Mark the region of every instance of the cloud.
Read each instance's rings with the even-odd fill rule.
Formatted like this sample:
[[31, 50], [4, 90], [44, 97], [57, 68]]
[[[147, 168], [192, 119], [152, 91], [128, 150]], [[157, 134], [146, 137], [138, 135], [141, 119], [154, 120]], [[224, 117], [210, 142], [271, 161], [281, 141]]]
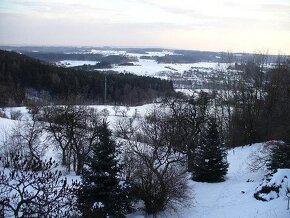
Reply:
[[174, 5], [167, 4], [170, 2], [166, 1], [161, 1], [143, 0], [135, 0], [141, 2], [145, 4], [147, 4], [153, 7], [156, 7], [166, 12], [174, 14], [187, 15], [191, 15], [189, 16], [195, 15], [199, 15], [198, 11], [194, 9], [190, 8], [182, 7], [181, 8], [179, 3], [178, 5], [172, 4]]
[[215, 50], [219, 49], [226, 50], [233, 50], [251, 51], [262, 48], [281, 48], [290, 52], [289, 44], [290, 32], [290, 17], [288, 0], [259, 0], [255, 1], [249, 0], [240, 1], [228, 0], [205, 0], [201, 1], [183, 0], [89, 0], [64, 0], [60, 1], [54, 0], [1, 0], [0, 9], [0, 43], [14, 43], [60, 45], [99, 45], [162, 46], [167, 47]]
[[53, 18], [57, 17], [61, 18], [65, 17], [72, 18], [72, 19], [76, 17], [85, 19], [89, 17], [90, 18], [94, 17], [99, 18], [98, 14], [106, 14], [108, 17], [121, 12], [115, 8], [105, 7], [107, 6], [102, 7], [102, 4], [97, 4], [97, 1], [85, 0], [80, 1], [74, 0], [64, 0], [60, 1], [56, 0], [24, 0], [26, 1], [18, 0], [2, 0], [2, 4], [0, 6], [0, 11], [3, 13], [19, 14], [28, 15], [33, 14], [39, 17], [49, 17]]
[[259, 9], [260, 10], [266, 12], [264, 13], [276, 14], [278, 16], [287, 16], [289, 20], [290, 18], [290, 3], [276, 4], [278, 3], [269, 3], [267, 4], [263, 3], [258, 5]]

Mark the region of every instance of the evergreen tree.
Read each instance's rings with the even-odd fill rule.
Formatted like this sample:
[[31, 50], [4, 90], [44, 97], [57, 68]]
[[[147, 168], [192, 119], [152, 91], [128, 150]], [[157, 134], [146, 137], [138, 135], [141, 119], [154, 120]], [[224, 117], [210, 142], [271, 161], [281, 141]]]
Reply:
[[204, 136], [202, 138], [200, 145], [196, 148], [195, 155], [195, 164], [193, 174], [193, 178], [195, 181], [210, 182], [219, 182], [223, 181], [228, 169], [228, 164], [226, 160], [226, 152], [224, 148], [219, 135], [218, 128], [215, 118], [211, 118], [208, 123]]
[[79, 206], [84, 218], [85, 217], [123, 217], [130, 205], [130, 200], [128, 196], [128, 186], [120, 185], [121, 182], [119, 177], [120, 171], [118, 164], [116, 147], [116, 143], [111, 138], [111, 132], [108, 128], [108, 124], [104, 122], [100, 127], [99, 132], [99, 143], [95, 144], [91, 154], [88, 158], [82, 174], [82, 187], [79, 196]]
[[280, 168], [290, 168], [290, 145], [283, 142], [277, 142], [271, 149], [271, 160], [267, 165], [268, 169], [274, 172], [275, 172]]

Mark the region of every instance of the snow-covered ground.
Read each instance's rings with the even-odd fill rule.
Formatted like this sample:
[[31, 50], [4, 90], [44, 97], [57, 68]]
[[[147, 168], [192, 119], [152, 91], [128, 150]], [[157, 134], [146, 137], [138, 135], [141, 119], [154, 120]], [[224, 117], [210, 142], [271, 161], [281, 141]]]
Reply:
[[[165, 50], [157, 52], [147, 52], [144, 54], [133, 53], [125, 51], [119, 50], [99, 50], [94, 49], [84, 52], [80, 52], [82, 53], [101, 54], [105, 56], [114, 55], [124, 55], [132, 57], [136, 57], [138, 61], [134, 62], [135, 66], [122, 66], [114, 65], [112, 69], [97, 69], [100, 70], [105, 71], [109, 70], [113, 70], [117, 72], [129, 72], [137, 75], [156, 76], [158, 77], [157, 73], [164, 72], [173, 72], [178, 73], [182, 75], [184, 71], [187, 71], [193, 68], [198, 70], [210, 72], [215, 69], [222, 69], [220, 68], [226, 69], [228, 66], [228, 64], [223, 64], [215, 62], [203, 62], [183, 64], [170, 64], [158, 63], [154, 60], [150, 59], [144, 59], [140, 58], [141, 56], [146, 57], [157, 57], [155, 56], [161, 57], [167, 55], [179, 55], [173, 52]], [[93, 65], [98, 62], [92, 61], [65, 60], [56, 63], [60, 65], [68, 67], [80, 66], [85, 64], [88, 65]]]
[[[135, 66], [120, 66], [116, 65], [112, 68], [106, 69], [97, 69], [100, 71], [104, 71], [113, 70], [120, 73], [126, 72], [131, 73], [138, 75], [153, 76], [158, 76], [158, 73], [167, 72], [178, 73], [182, 75], [184, 71], [188, 71], [192, 68], [202, 71], [210, 72], [213, 70], [220, 68], [226, 69], [227, 64], [222, 64], [215, 62], [202, 62], [183, 64], [170, 64], [158, 63], [154, 60], [140, 59], [138, 62], [134, 62]], [[94, 65], [98, 63], [97, 61], [89, 61], [69, 60], [57, 61], [57, 65], [61, 66], [72, 67], [86, 65]]]
[[212, 90], [208, 89], [175, 89], [176, 92], [180, 92], [186, 95], [190, 96], [199, 94], [201, 92], [211, 93]]
[[[196, 63], [180, 64], [170, 64], [158, 63], [154, 60], [140, 59], [139, 62], [134, 62], [136, 66], [115, 66], [112, 70], [119, 72], [128, 72], [133, 73], [137, 75], [156, 76], [158, 73], [163, 72], [176, 72], [182, 75], [184, 71], [187, 71], [191, 69], [191, 68], [195, 68], [201, 70], [205, 70], [210, 71], [217, 68], [218, 66], [225, 68], [226, 66], [224, 63], [223, 66], [220, 64], [216, 62], [200, 62]], [[101, 69], [105, 71], [110, 69]]]
[[[105, 57], [111, 55], [121, 55], [129, 57], [132, 59], [132, 65], [124, 65], [112, 64], [111, 68], [103, 69], [94, 69], [98, 71], [114, 71], [118, 73], [130, 73], [141, 76], [147, 76], [159, 78], [172, 81], [174, 89], [192, 89], [209, 88], [207, 85], [215, 81], [216, 84], [222, 84], [226, 76], [234, 80], [238, 79], [237, 74], [239, 71], [227, 68], [234, 63], [220, 63], [216, 60], [213, 62], [205, 62], [179, 63], [159, 63], [156, 61], [156, 57], [162, 57], [168, 55], [181, 55], [168, 50], [140, 52], [134, 53], [134, 51], [116, 50], [112, 49], [104, 50], [91, 49], [72, 53], [85, 54], [99, 54]], [[84, 65], [94, 65], [98, 62], [94, 61], [64, 60], [63, 60], [56, 63], [58, 65], [68, 67], [72, 67]]]
[[[263, 179], [265, 172], [261, 170], [257, 172], [251, 172], [248, 165], [252, 152], [259, 150], [263, 144], [253, 144], [255, 145], [235, 148], [228, 151], [229, 168], [226, 181], [219, 183], [206, 183], [190, 181], [188, 183], [194, 200], [192, 202], [192, 207], [184, 208], [180, 208], [175, 212], [166, 212], [162, 213], [157, 217], [164, 218], [174, 218], [178, 217], [183, 218], [190, 218], [194, 217], [199, 218], [286, 218], [290, 217], [290, 210], [287, 211], [287, 201], [285, 198], [281, 197], [268, 202], [259, 201], [254, 198], [253, 195]], [[142, 217], [140, 213], [138, 217]]]
[[[158, 214], [158, 218], [174, 218], [178, 217], [183, 218], [190, 218], [194, 217], [199, 218], [290, 218], [290, 212], [287, 208], [287, 199], [282, 197], [266, 202], [256, 200], [253, 196], [258, 187], [262, 184], [265, 173], [262, 169], [253, 173], [248, 166], [253, 152], [258, 151], [262, 148], [263, 143], [231, 149], [228, 152], [228, 156], [229, 168], [226, 180], [225, 182], [217, 183], [209, 183], [195, 182], [189, 179], [188, 182], [192, 204], [190, 207], [185, 207], [179, 208], [175, 211], [166, 211]], [[106, 109], [109, 111], [109, 115], [108, 119], [112, 128], [117, 120], [122, 117], [122, 113], [120, 111], [127, 109], [124, 107], [120, 107], [120, 109], [116, 117], [113, 106], [92, 106], [100, 111]], [[131, 117], [136, 111], [142, 116], [150, 110], [154, 105], [144, 105], [137, 107], [131, 107], [127, 114]], [[0, 118], [0, 129], [7, 130], [18, 122], [3, 118]], [[137, 212], [127, 216], [130, 218], [138, 218], [147, 217], [141, 212]], [[10, 108], [6, 110], [8, 118], [10, 111], [19, 110], [23, 113], [27, 111], [24, 107], [13, 109]], [[3, 136], [0, 130], [0, 141]], [[53, 149], [48, 152], [53, 155]], [[68, 177], [75, 178], [73, 174]]]
[[71, 67], [86, 65], [94, 65], [98, 63], [97, 61], [88, 61], [72, 60], [62, 60], [64, 61], [60, 61], [56, 63], [56, 64], [60, 66]]
[[[93, 49], [85, 52], [81, 52], [81, 53], [89, 54], [87, 53], [96, 54], [101, 54], [105, 56], [112, 55], [125, 55], [138, 57], [138, 58], [142, 56], [148, 56], [146, 57], [156, 56], [161, 57], [167, 55], [176, 55], [174, 52], [165, 50], [157, 52], [151, 51], [149, 51], [143, 54], [142, 53], [138, 53], [128, 52], [124, 50], [116, 50], [112, 49], [104, 50], [97, 49]], [[76, 53], [80, 53], [80, 52], [76, 52]]]

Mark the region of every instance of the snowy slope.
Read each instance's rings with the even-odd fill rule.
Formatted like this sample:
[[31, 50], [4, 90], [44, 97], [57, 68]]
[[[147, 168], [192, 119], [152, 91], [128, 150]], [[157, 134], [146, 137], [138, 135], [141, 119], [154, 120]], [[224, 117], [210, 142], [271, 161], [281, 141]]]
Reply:
[[13, 128], [18, 124], [18, 121], [13, 120], [9, 119], [3, 118], [0, 117], [0, 142], [1, 144], [7, 135], [12, 129]]
[[[268, 202], [258, 201], [253, 196], [258, 186], [262, 183], [265, 172], [262, 170], [255, 172], [251, 172], [248, 165], [252, 153], [261, 149], [262, 145], [261, 143], [259, 144], [254, 144], [251, 146], [245, 146], [228, 150], [228, 156], [229, 168], [226, 181], [221, 183], [207, 183], [195, 182], [189, 179], [188, 182], [192, 198], [192, 206], [180, 208], [175, 211], [167, 211], [163, 212], [158, 215], [159, 218], [174, 218], [178, 217], [183, 218], [190, 218], [194, 217], [199, 218], [262, 218], [283, 218], [290, 217], [290, 211], [287, 211], [287, 202], [285, 198], [281, 197]], [[108, 119], [112, 128], [117, 120], [123, 117], [119, 111], [116, 117], [112, 106], [92, 106], [100, 111], [105, 108], [109, 110], [109, 115]], [[132, 116], [137, 108], [141, 116], [152, 109], [153, 105], [143, 105], [145, 106], [131, 107], [128, 112], [128, 116]], [[19, 121], [13, 121], [8, 119], [0, 118], [0, 129], [4, 129], [7, 130], [16, 124]], [[147, 217], [141, 212], [137, 212], [128, 216], [128, 218], [136, 218]], [[55, 151], [51, 150], [47, 153], [54, 156], [55, 156]], [[18, 108], [23, 112], [25, 112], [25, 108]], [[67, 175], [73, 178], [74, 178], [74, 175]], [[0, 140], [3, 137], [0, 133]], [[125, 106], [120, 108], [124, 110]]]
[[[275, 199], [269, 202], [264, 202], [256, 200], [253, 196], [255, 190], [262, 181], [264, 173], [262, 170], [257, 172], [250, 172], [247, 162], [248, 163], [252, 152], [260, 148], [263, 144], [253, 144], [255, 145], [240, 147], [228, 151], [228, 160], [230, 164], [226, 182], [219, 183], [205, 183], [189, 181], [189, 185], [192, 190], [192, 196], [196, 199], [192, 200], [194, 205], [190, 208], [181, 208], [176, 212], [165, 212], [158, 217], [163, 217], [174, 218], [178, 217], [187, 218], [197, 217], [202, 218], [274, 218], [283, 218], [290, 217], [290, 211], [287, 211], [287, 200], [282, 198]], [[247, 180], [251, 180], [251, 182], [247, 182]]]

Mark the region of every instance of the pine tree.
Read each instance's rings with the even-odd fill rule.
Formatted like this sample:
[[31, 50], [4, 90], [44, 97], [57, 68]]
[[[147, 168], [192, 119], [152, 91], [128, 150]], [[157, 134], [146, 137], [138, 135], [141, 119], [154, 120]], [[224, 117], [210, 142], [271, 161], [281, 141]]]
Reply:
[[95, 144], [91, 154], [88, 158], [82, 174], [82, 187], [79, 196], [79, 206], [84, 218], [85, 217], [105, 217], [109, 216], [116, 217], [123, 217], [130, 204], [130, 200], [128, 197], [128, 187], [122, 186], [121, 188], [119, 175], [120, 171], [118, 164], [116, 147], [116, 143], [111, 138], [111, 132], [108, 128], [108, 124], [104, 122], [100, 127], [99, 134], [99, 143]]
[[286, 143], [278, 141], [271, 149], [271, 160], [267, 165], [268, 169], [272, 171], [272, 172], [276, 172], [278, 168], [290, 168], [290, 145]]
[[211, 118], [208, 123], [204, 136], [202, 138], [200, 145], [196, 148], [195, 155], [196, 161], [195, 159], [195, 164], [193, 174], [193, 178], [195, 181], [210, 182], [220, 182], [225, 180], [225, 176], [227, 172], [228, 166], [226, 159], [226, 152], [224, 148], [219, 135], [217, 123], [215, 118]]

